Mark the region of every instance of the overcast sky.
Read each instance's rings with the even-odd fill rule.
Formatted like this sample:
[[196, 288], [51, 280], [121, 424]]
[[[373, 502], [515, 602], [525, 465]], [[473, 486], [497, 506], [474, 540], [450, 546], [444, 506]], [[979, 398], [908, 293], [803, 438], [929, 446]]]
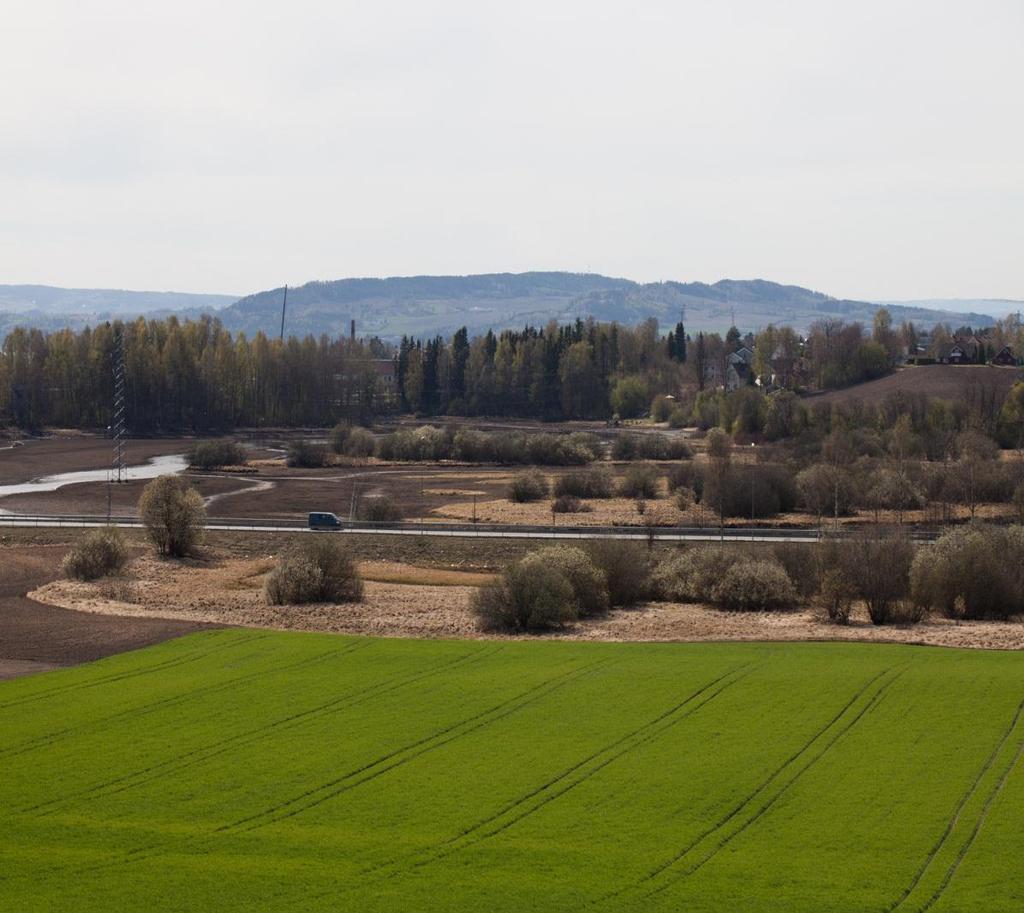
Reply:
[[562, 269], [594, 271], [644, 280], [762, 277], [858, 298], [1024, 297], [1024, 4], [1021, 0], [797, 2], [543, 0], [539, 2], [193, 2], [4, 0], [0, 32], [0, 282], [240, 293], [304, 281], [352, 276]]

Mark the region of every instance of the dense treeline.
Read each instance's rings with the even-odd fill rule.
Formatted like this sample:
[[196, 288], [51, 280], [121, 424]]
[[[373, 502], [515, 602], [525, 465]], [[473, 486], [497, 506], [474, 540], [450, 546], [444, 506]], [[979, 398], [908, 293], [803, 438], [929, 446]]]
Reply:
[[[924, 335], [908, 323], [896, 328], [883, 308], [870, 328], [836, 319], [820, 320], [803, 337], [789, 327], [767, 327], [754, 336], [732, 327], [725, 335], [686, 332], [680, 323], [662, 337], [656, 319], [628, 327], [586, 319], [470, 338], [464, 327], [449, 339], [403, 340], [397, 348], [372, 340], [291, 337], [285, 340], [229, 334], [217, 320], [143, 320], [47, 334], [35, 329], [14, 329], [0, 348], [0, 418], [25, 428], [52, 425], [101, 428], [111, 423], [116, 339], [124, 338], [128, 427], [137, 433], [158, 429], [199, 431], [261, 425], [330, 425], [341, 419], [364, 421], [384, 411], [398, 410], [427, 415], [507, 415], [546, 420], [632, 418], [653, 410], [674, 425], [690, 422], [773, 438], [799, 433], [805, 418], [795, 400], [776, 395], [845, 386], [883, 375], [909, 353], [936, 352], [963, 333], [941, 325]], [[1008, 318], [989, 329], [974, 354], [982, 360], [1003, 344], [1020, 346], [1022, 334], [1019, 320]]]
[[272, 340], [263, 335], [231, 337], [214, 318], [180, 322], [173, 317], [166, 320], [139, 320], [126, 324], [105, 324], [78, 332], [66, 330], [50, 334], [19, 328], [8, 335], [0, 352], [0, 413], [19, 426], [105, 427], [111, 423], [116, 336], [122, 332], [125, 362], [127, 425], [134, 433], [155, 430], [203, 430], [262, 425], [324, 425], [376, 407], [380, 400], [379, 380], [372, 368], [372, 359], [388, 353], [375, 339], [366, 343], [318, 338]]
[[543, 329], [528, 327], [521, 331], [491, 332], [471, 340], [463, 328], [447, 342], [439, 336], [425, 342], [403, 338], [398, 353], [398, 387], [403, 409], [423, 414], [511, 415], [551, 420], [562, 419], [606, 418], [617, 412], [628, 418], [647, 409], [652, 390], [675, 389], [682, 380], [686, 354], [685, 334], [681, 326], [671, 331], [667, 339], [660, 337], [656, 320], [648, 320], [632, 328], [581, 320], [563, 327], [553, 322]]

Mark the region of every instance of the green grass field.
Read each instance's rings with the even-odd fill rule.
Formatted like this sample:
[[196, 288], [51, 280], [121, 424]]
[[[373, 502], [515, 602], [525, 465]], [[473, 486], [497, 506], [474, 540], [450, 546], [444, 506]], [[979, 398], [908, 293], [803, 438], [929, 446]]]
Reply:
[[748, 644], [684, 645], [402, 641], [230, 630], [199, 634], [80, 668], [0, 684], [0, 911], [668, 911], [1018, 911], [1024, 908], [1024, 656], [1009, 654], [850, 644]]

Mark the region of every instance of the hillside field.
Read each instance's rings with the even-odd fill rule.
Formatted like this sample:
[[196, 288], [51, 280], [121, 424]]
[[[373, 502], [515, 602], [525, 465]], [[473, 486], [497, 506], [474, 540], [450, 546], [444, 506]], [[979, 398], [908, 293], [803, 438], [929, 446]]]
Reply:
[[203, 632], [86, 666], [0, 683], [0, 909], [23, 911], [309, 911], [566, 911], [1012, 911], [1024, 907], [1024, 768], [1024, 665], [1020, 654], [847, 644], [608, 644], [392, 640], [226, 629]]
[[986, 365], [936, 365], [908, 366], [884, 377], [849, 387], [810, 396], [805, 401], [807, 405], [823, 403], [833, 404], [857, 401], [877, 406], [894, 393], [924, 395], [952, 401], [960, 400], [976, 404], [987, 401], [1001, 404], [1012, 387], [1022, 376], [1021, 369]]

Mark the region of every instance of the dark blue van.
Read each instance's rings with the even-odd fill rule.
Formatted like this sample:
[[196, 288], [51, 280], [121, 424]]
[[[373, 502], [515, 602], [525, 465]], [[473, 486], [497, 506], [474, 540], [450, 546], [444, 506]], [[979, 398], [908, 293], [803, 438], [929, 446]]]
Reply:
[[341, 528], [342, 524], [340, 520], [334, 513], [326, 512], [310, 512], [308, 516], [308, 527], [313, 530], [336, 530]]

